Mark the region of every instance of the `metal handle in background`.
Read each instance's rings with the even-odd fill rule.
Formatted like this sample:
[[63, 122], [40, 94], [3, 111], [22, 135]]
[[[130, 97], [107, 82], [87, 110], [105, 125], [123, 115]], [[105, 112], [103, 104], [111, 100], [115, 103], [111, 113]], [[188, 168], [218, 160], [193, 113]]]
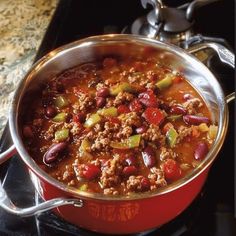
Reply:
[[[235, 57], [233, 53], [225, 47], [219, 44], [215, 43], [200, 43], [189, 48], [189, 49], [186, 50], [191, 53], [195, 53], [202, 50], [210, 48], [214, 50], [218, 55], [220, 60], [224, 63], [229, 65], [230, 66], [234, 69], [235, 67]], [[226, 102], [228, 103], [235, 99], [235, 92], [232, 93], [226, 96]]]
[[1, 207], [9, 213], [19, 216], [24, 217], [32, 216], [57, 207], [65, 205], [72, 205], [76, 207], [80, 207], [84, 206], [82, 200], [74, 199], [57, 198], [50, 200], [46, 201], [35, 206], [30, 207], [26, 208], [19, 208], [14, 205], [11, 201], [7, 195], [5, 190], [4, 190], [2, 185], [0, 181], [0, 207]]
[[194, 11], [198, 8], [209, 4], [215, 2], [220, 1], [218, 0], [196, 0], [192, 2], [188, 5], [186, 12], [186, 18], [188, 21], [192, 21], [193, 19]]

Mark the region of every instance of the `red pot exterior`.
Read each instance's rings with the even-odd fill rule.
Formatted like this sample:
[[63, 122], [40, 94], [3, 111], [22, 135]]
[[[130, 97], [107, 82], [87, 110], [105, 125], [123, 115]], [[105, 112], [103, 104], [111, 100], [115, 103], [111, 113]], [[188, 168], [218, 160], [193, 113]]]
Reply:
[[[77, 207], [69, 205], [60, 207], [56, 209], [56, 213], [60, 215], [65, 220], [80, 227], [97, 232], [109, 234], [122, 234], [142, 232], [148, 230], [159, 227], [173, 219], [181, 213], [194, 199], [200, 191], [206, 179], [209, 168], [203, 171], [203, 172], [188, 183], [172, 191], [149, 198], [130, 200], [115, 200], [113, 201], [109, 200], [83, 199], [83, 207]], [[37, 177], [36, 178], [40, 188], [38, 190], [43, 199], [48, 200], [59, 197], [72, 197], [62, 190]], [[31, 174], [35, 175], [32, 171]]]

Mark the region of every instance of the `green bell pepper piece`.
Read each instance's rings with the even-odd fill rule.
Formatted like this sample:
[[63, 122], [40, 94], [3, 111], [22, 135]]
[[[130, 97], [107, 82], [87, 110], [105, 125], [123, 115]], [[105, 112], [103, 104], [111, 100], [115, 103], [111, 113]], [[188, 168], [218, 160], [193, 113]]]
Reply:
[[60, 141], [62, 141], [66, 140], [69, 136], [69, 129], [62, 129], [60, 130], [59, 130], [55, 132], [55, 140]]
[[172, 84], [172, 80], [174, 76], [175, 75], [168, 73], [170, 74], [166, 74], [165, 78], [157, 82], [156, 85], [158, 89], [162, 90], [168, 87]]
[[55, 122], [62, 122], [66, 121], [67, 115], [67, 113], [62, 112], [60, 113], [59, 113], [53, 118], [51, 119]]
[[88, 184], [82, 184], [79, 188], [80, 191], [87, 191], [88, 187]]
[[79, 151], [82, 153], [89, 151], [90, 151], [91, 145], [91, 144], [86, 138], [84, 139], [83, 139], [80, 146]]
[[101, 109], [97, 111], [98, 114], [103, 116], [106, 117], [116, 117], [118, 115], [117, 108], [113, 107], [111, 107], [107, 108]]
[[118, 93], [123, 92], [133, 92], [135, 91], [133, 87], [128, 83], [127, 82], [123, 82], [110, 88], [110, 94], [114, 96], [116, 96]]
[[172, 148], [174, 147], [177, 141], [178, 134], [176, 130], [174, 128], [170, 128], [166, 134], [167, 141], [168, 145]]
[[58, 96], [54, 101], [54, 105], [59, 108], [61, 108], [65, 107], [69, 104], [68, 100], [64, 97], [62, 96]]
[[115, 142], [113, 140], [110, 144], [110, 145], [112, 148], [121, 149], [129, 149], [134, 148], [139, 146], [141, 138], [141, 135], [137, 134], [139, 135], [135, 135], [131, 136], [127, 139], [122, 142]]
[[84, 126], [85, 128], [89, 128], [93, 127], [93, 126], [101, 121], [101, 118], [99, 114], [95, 113], [93, 114], [85, 121]]

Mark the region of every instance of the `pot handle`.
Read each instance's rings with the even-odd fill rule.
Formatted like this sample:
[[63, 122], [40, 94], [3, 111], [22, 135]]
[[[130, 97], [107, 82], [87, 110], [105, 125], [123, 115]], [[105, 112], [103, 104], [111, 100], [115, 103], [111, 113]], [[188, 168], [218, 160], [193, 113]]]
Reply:
[[193, 53], [209, 48], [213, 49], [217, 54], [218, 54], [219, 58], [222, 62], [227, 64], [233, 68], [235, 68], [235, 57], [233, 53], [225, 47], [223, 45], [216, 43], [210, 43], [206, 42], [208, 43], [202, 43], [192, 46], [188, 49], [187, 50], [188, 52]]
[[6, 161], [11, 157], [16, 154], [16, 149], [14, 145], [11, 146], [6, 150], [4, 152], [0, 153], [0, 164], [1, 164]]
[[[201, 43], [191, 47], [188, 49], [186, 50], [190, 53], [193, 53], [209, 48], [213, 49], [218, 55], [220, 60], [224, 63], [229, 65], [230, 66], [234, 69], [235, 67], [235, 57], [233, 53], [225, 47], [220, 44], [216, 43]], [[234, 100], [235, 100], [235, 92], [232, 93], [226, 96], [226, 102], [229, 103]]]
[[2, 185], [0, 181], [0, 207], [1, 207], [9, 213], [19, 216], [23, 217], [27, 217], [35, 215], [42, 212], [47, 211], [60, 206], [67, 205], [72, 205], [76, 207], [82, 207], [83, 205], [83, 201], [78, 199], [77, 199], [55, 198], [44, 202], [37, 205], [26, 208], [19, 208], [14, 205], [7, 195], [7, 194]]

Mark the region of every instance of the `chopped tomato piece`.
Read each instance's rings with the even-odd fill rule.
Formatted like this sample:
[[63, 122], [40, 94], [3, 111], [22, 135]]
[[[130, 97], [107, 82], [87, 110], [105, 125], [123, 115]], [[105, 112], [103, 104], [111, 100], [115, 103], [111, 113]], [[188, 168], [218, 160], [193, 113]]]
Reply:
[[130, 111], [129, 107], [125, 105], [119, 105], [117, 109], [118, 113], [121, 114], [125, 113], [129, 113]]
[[138, 97], [140, 102], [144, 105], [148, 107], [157, 107], [158, 103], [157, 99], [155, 95], [152, 90], [147, 90], [147, 91], [140, 94], [139, 95]]
[[172, 159], [168, 159], [164, 162], [162, 168], [163, 166], [164, 175], [167, 180], [169, 180], [173, 181], [179, 179], [181, 177], [182, 173], [181, 169], [176, 161]]
[[119, 118], [115, 117], [106, 117], [106, 119], [110, 122], [115, 124], [116, 122], [116, 124], [120, 124], [120, 122]]
[[148, 123], [158, 125], [163, 121], [165, 117], [163, 113], [160, 109], [151, 107], [148, 107], [143, 114], [143, 116], [146, 120]]

